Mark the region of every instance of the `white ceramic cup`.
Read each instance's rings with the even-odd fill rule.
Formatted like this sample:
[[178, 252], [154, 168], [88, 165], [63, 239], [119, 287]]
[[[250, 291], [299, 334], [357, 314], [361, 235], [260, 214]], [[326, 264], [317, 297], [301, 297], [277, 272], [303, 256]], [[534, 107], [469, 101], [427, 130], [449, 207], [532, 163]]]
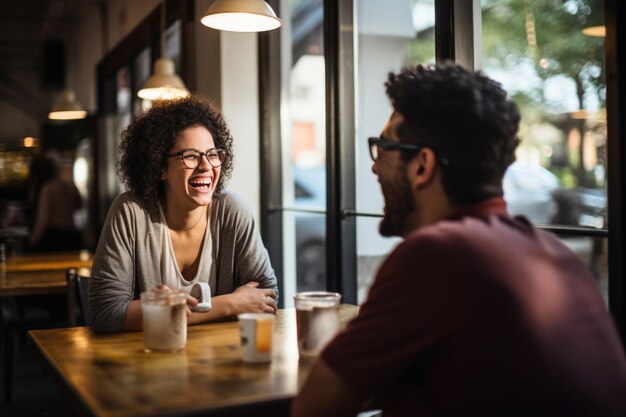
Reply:
[[271, 361], [272, 355], [272, 342], [275, 317], [273, 314], [261, 313], [246, 313], [237, 315], [239, 320], [242, 355], [243, 362], [254, 363], [267, 362]]
[[198, 304], [194, 307], [189, 308], [194, 312], [206, 312], [210, 311], [212, 307], [211, 300], [211, 290], [209, 284], [204, 282], [200, 282], [193, 285], [190, 291], [190, 295], [198, 300]]

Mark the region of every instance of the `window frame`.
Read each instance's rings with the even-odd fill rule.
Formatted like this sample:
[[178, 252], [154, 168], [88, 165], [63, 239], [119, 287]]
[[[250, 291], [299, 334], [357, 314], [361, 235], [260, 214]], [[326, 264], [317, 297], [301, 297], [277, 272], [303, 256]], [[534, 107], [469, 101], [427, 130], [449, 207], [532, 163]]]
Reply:
[[[324, 51], [326, 71], [327, 221], [326, 235], [327, 289], [342, 292], [344, 302], [356, 304], [357, 267], [356, 262], [356, 217], [381, 217], [375, 213], [356, 212], [355, 208], [354, 90], [354, 65], [345, 65], [346, 59], [354, 61], [353, 29], [355, 0], [346, 2], [324, 0]], [[607, 238], [608, 242], [609, 284], [609, 307], [622, 338], [626, 342], [626, 285], [624, 281], [625, 264], [622, 259], [626, 229], [626, 223], [621, 220], [622, 207], [626, 207], [626, 183], [621, 162], [626, 160], [626, 129], [621, 121], [626, 121], [626, 82], [619, 81], [626, 79], [626, 47], [618, 43], [626, 34], [626, 19], [626, 5], [616, 0], [605, 0], [605, 20], [607, 31], [605, 42], [607, 85], [607, 110], [608, 188], [609, 228], [600, 230], [571, 226], [539, 226], [558, 235]], [[259, 61], [261, 113], [261, 208], [262, 216], [261, 233], [270, 253], [270, 257], [277, 272], [282, 270], [282, 194], [280, 118], [280, 54], [279, 36], [276, 32], [259, 35]], [[481, 45], [477, 43], [481, 38], [480, 1], [458, 2], [451, 0], [435, 0], [435, 48], [437, 61], [451, 60], [472, 68], [480, 67]], [[279, 9], [279, 0], [268, 0], [275, 10]], [[284, 278], [278, 273], [280, 282]]]

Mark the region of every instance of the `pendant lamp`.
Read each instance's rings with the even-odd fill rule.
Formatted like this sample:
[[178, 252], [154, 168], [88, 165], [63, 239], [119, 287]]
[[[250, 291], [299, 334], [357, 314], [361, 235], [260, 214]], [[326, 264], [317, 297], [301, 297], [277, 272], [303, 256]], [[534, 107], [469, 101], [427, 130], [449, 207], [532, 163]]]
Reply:
[[60, 92], [55, 100], [51, 111], [48, 115], [48, 118], [54, 120], [69, 120], [84, 119], [87, 115], [87, 113], [81, 105], [77, 101], [74, 92], [71, 90], [67, 89]]
[[282, 22], [276, 15], [272, 8], [263, 0], [216, 0], [208, 9], [201, 19], [201, 23], [205, 26], [220, 30], [239, 32], [261, 32], [275, 29], [281, 26]]
[[155, 61], [153, 75], [149, 77], [142, 87], [138, 92], [138, 96], [143, 99], [150, 100], [166, 100], [188, 96], [189, 92], [181, 78], [175, 72], [174, 62], [166, 56], [165, 11], [165, 7], [164, 0], [161, 1], [161, 58]]

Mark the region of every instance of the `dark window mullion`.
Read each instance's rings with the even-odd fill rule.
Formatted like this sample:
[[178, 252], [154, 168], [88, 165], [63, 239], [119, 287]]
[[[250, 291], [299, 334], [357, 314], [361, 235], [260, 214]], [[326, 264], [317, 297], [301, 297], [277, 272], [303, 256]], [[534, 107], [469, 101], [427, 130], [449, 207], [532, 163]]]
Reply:
[[344, 303], [357, 304], [356, 249], [356, 223], [354, 218], [344, 216], [343, 211], [346, 207], [351, 208], [355, 206], [354, 118], [354, 75], [352, 62], [354, 61], [353, 48], [354, 38], [352, 32], [344, 29], [353, 27], [353, 2], [338, 2], [331, 0], [324, 0], [324, 46], [326, 77], [326, 122], [327, 144], [326, 154], [327, 166], [327, 233], [326, 237], [327, 289], [342, 293]]
[[626, 141], [626, 129], [623, 122], [626, 118], [626, 84], [624, 80], [626, 76], [626, 46], [623, 42], [626, 37], [626, 4], [618, 0], [606, 0], [605, 5], [606, 34], [605, 43], [606, 64], [607, 118], [608, 195], [609, 237], [608, 251], [609, 273], [609, 307], [620, 332], [622, 340], [626, 345], [626, 283], [624, 261], [624, 239], [626, 235], [626, 222], [622, 221], [623, 210], [626, 205], [626, 181], [624, 181], [624, 164], [626, 160], [626, 149], [623, 145]]
[[[278, 279], [279, 292], [284, 295], [283, 250], [283, 211], [275, 208], [281, 208], [283, 190], [282, 165], [282, 155], [280, 117], [281, 60], [280, 51], [280, 30], [258, 33], [259, 54], [258, 63], [259, 78], [260, 138], [260, 226], [262, 238], [269, 254], [271, 263]], [[279, 2], [269, 0], [270, 4], [280, 17]], [[284, 297], [279, 297], [279, 308], [284, 307]]]

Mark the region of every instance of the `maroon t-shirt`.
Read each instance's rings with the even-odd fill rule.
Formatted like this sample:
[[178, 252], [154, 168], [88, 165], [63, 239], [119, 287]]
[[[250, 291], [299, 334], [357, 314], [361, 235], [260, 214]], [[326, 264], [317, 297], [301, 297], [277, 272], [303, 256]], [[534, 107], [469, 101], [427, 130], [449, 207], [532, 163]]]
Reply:
[[552, 234], [536, 229], [525, 218], [507, 216], [504, 200], [497, 198], [472, 206], [462, 215], [417, 230], [395, 249], [381, 267], [359, 314], [322, 354], [322, 358], [349, 386], [365, 395], [380, 398], [385, 416], [626, 416], [626, 358], [613, 322], [586, 266]]

